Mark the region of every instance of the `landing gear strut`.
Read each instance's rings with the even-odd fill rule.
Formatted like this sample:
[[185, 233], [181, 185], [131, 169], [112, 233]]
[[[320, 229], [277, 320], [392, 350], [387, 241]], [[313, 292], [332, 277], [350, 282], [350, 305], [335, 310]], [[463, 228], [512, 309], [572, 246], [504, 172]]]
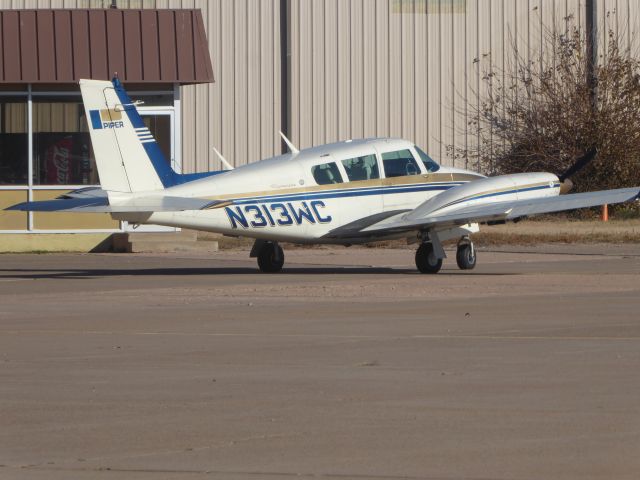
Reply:
[[466, 237], [462, 237], [457, 247], [456, 259], [458, 267], [462, 270], [472, 270], [476, 265], [477, 258], [475, 248], [473, 243], [468, 236], [464, 236]]
[[251, 254], [252, 257], [257, 257], [257, 260], [259, 268], [263, 273], [276, 273], [282, 270], [284, 262], [284, 253], [282, 248], [274, 241], [256, 241]]

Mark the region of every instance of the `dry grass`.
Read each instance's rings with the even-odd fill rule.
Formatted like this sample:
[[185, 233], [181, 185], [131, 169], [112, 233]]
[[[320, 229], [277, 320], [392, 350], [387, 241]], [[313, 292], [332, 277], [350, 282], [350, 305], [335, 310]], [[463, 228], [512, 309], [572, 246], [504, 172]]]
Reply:
[[474, 241], [480, 245], [516, 244], [523, 245], [542, 243], [640, 243], [640, 220], [612, 220], [608, 222], [603, 222], [599, 220], [583, 221], [572, 220], [540, 221], [525, 221], [515, 224], [508, 224], [481, 228], [481, 233], [474, 235]]

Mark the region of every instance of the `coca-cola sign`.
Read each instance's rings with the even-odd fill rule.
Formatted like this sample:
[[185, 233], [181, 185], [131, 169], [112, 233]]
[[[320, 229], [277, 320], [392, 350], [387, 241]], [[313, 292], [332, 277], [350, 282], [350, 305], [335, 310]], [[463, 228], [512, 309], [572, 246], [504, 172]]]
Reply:
[[68, 136], [61, 139], [56, 143], [50, 145], [46, 152], [46, 183], [63, 185], [72, 184], [71, 166], [71, 155], [73, 144], [72, 137]]
[[86, 185], [95, 183], [97, 179], [93, 173], [93, 165], [91, 161], [88, 134], [82, 133], [61, 134], [57, 133], [44, 133], [37, 136], [37, 150], [41, 160], [36, 183], [52, 185]]

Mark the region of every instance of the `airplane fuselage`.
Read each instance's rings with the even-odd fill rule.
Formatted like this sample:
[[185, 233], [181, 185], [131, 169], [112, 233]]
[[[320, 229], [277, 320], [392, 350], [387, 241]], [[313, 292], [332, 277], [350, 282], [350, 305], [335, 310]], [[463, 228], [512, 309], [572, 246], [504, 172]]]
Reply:
[[[474, 172], [441, 166], [429, 159], [410, 142], [398, 139], [372, 139], [342, 142], [307, 149], [295, 154], [282, 155], [251, 164], [211, 177], [166, 189], [166, 196], [208, 198], [223, 202], [210, 209], [180, 212], [156, 212], [152, 214], [130, 214], [118, 217], [135, 223], [149, 223], [216, 232], [228, 235], [306, 243], [353, 243], [398, 237], [394, 233], [349, 236], [349, 225], [361, 226], [371, 218], [371, 223], [400, 213], [412, 210], [426, 201], [450, 189], [485, 177]], [[549, 179], [531, 178], [532, 195], [558, 195], [557, 176]], [[487, 194], [523, 196], [523, 185], [515, 186], [506, 179], [492, 188], [495, 192], [479, 192]]]

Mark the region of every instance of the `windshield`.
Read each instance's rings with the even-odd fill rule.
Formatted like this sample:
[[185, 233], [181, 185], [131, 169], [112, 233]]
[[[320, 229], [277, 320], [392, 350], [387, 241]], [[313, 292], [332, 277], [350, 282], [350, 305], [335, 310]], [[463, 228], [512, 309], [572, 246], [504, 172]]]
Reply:
[[383, 153], [382, 156], [386, 178], [398, 177], [403, 176], [418, 175], [420, 172], [419, 167], [409, 149]]
[[420, 147], [414, 146], [415, 149], [419, 155], [428, 173], [437, 172], [440, 168], [440, 165], [435, 162], [431, 157], [419, 148]]

